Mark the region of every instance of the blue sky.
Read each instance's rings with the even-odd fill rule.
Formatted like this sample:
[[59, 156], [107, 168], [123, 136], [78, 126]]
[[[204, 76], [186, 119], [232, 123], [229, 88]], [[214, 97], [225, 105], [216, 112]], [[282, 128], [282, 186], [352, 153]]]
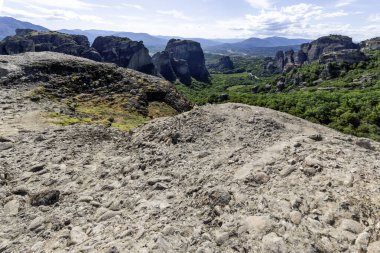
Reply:
[[333, 33], [349, 35], [357, 41], [373, 37], [380, 36], [380, 0], [313, 0], [307, 1], [291, 0], [287, 1], [281, 0], [127, 0], [121, 1], [115, 0], [0, 0], [0, 16], [10, 16], [44, 26], [50, 29], [95, 29], [136, 32], [144, 32], [156, 35], [165, 35], [189, 37], [218, 38], [238, 38], [280, 36], [292, 38], [315, 38]]

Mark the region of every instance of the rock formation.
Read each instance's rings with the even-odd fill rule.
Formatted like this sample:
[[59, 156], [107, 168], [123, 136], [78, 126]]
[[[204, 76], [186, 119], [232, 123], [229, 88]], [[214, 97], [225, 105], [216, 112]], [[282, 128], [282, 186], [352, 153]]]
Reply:
[[192, 77], [190, 73], [189, 66], [187, 61], [183, 59], [173, 59], [173, 57], [171, 60], [171, 64], [174, 70], [174, 71], [180, 82], [186, 85], [191, 85], [192, 83]]
[[50, 96], [62, 99], [72, 98], [79, 94], [87, 94], [102, 98], [108, 97], [111, 102], [117, 99], [125, 110], [133, 112], [135, 111], [144, 116], [148, 115], [148, 104], [155, 101], [162, 102], [173, 108], [178, 112], [182, 112], [190, 109], [191, 105], [184, 97], [177, 92], [172, 84], [162, 79], [125, 68], [118, 67], [114, 64], [94, 62], [86, 59], [57, 53], [47, 52], [41, 53], [32, 53], [20, 54], [9, 56], [0, 56], [0, 75], [1, 73], [0, 85], [21, 85], [25, 83], [32, 83], [37, 82], [43, 88], [44, 92]]
[[38, 52], [47, 51], [58, 52], [90, 59], [95, 61], [115, 63], [119, 66], [132, 69], [149, 74], [154, 74], [154, 66], [148, 51], [145, 47], [142, 42], [131, 41], [127, 38], [113, 37], [115, 36], [105, 37], [98, 37], [91, 48], [87, 37], [80, 35], [72, 35], [56, 32], [39, 32], [28, 29], [16, 29], [16, 35], [5, 38], [0, 44], [0, 54], [7, 55], [17, 54], [27, 52]]
[[380, 50], [380, 37], [375, 37], [377, 38], [371, 38], [373, 39], [366, 40], [360, 43], [361, 50]]
[[28, 29], [16, 29], [16, 35], [5, 38], [0, 44], [0, 50], [1, 54], [12, 55], [27, 52], [38, 52], [47, 51], [58, 52], [76, 56], [85, 57], [94, 60], [99, 60], [100, 58], [99, 54], [95, 52], [91, 49], [87, 37], [80, 35], [70, 35], [57, 32], [39, 32]]
[[[202, 49], [199, 43], [194, 41], [186, 40], [181, 40], [172, 39], [168, 43], [164, 52], [159, 53], [154, 56], [154, 63], [159, 74], [163, 76], [168, 76], [172, 79], [171, 69], [173, 69], [175, 73], [177, 78], [183, 83], [187, 85], [191, 85], [191, 78], [195, 79], [202, 82], [209, 82], [209, 73], [206, 68], [204, 54]], [[172, 66], [170, 68], [168, 65], [168, 55]]]
[[143, 42], [139, 42], [133, 41], [127, 38], [123, 38], [114, 36], [107, 36], [103, 37], [101, 36], [96, 38], [92, 46], [94, 48], [99, 52], [105, 62], [109, 62], [117, 64], [119, 66], [134, 69], [144, 73], [150, 74], [154, 74], [154, 66], [148, 50], [143, 44]]
[[225, 71], [230, 71], [234, 69], [234, 64], [229, 56], [225, 56], [221, 57], [215, 67], [217, 69], [222, 72]]
[[330, 35], [319, 38], [311, 43], [305, 44], [301, 46], [301, 51], [306, 50], [307, 55], [308, 57], [308, 61], [314, 61], [318, 60], [323, 54], [340, 51], [346, 49], [359, 49], [359, 46], [357, 44], [353, 43], [352, 38], [346, 36], [338, 35]]
[[165, 51], [161, 52], [159, 52], [155, 54], [152, 58], [153, 63], [155, 66], [157, 73], [167, 80], [171, 82], [172, 82], [176, 81], [177, 77], [173, 68], [169, 53]]
[[209, 74], [206, 68], [205, 63], [205, 59], [203, 51], [201, 47], [200, 43], [194, 41], [186, 40], [181, 40], [171, 39], [168, 43], [166, 47], [165, 51], [169, 52], [171, 58], [176, 59], [181, 59], [186, 61], [189, 67], [189, 71], [191, 76], [195, 79], [199, 81], [205, 82], [209, 82]]
[[[346, 36], [336, 35], [330, 35], [318, 39], [309, 43], [302, 44], [299, 51], [295, 53], [293, 50], [285, 52], [279, 50], [273, 60], [273, 61], [279, 70], [287, 73], [295, 67], [300, 66], [306, 63], [310, 63], [318, 60], [320, 63], [335, 62], [351, 64], [367, 60], [365, 54], [360, 51], [359, 45], [352, 42], [352, 39]], [[367, 45], [372, 45], [372, 47], [376, 47], [376, 40], [370, 42], [369, 40], [366, 45], [365, 41], [362, 44], [364, 48]]]
[[331, 62], [344, 63], [351, 64], [359, 62], [368, 60], [368, 57], [367, 57], [360, 51], [356, 49], [343, 49], [345, 50], [335, 51], [331, 52], [322, 54], [319, 59], [320, 64], [321, 63], [326, 63]]

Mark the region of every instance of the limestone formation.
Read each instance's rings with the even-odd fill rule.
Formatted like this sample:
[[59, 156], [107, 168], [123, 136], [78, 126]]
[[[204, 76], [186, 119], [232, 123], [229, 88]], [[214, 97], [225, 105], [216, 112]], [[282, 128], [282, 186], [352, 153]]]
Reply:
[[177, 77], [174, 71], [170, 57], [168, 52], [165, 51], [156, 53], [152, 58], [154, 66], [155, 65], [157, 73], [167, 80], [171, 82], [174, 82], [177, 78]]
[[127, 38], [123, 38], [114, 36], [107, 36], [103, 37], [101, 36], [96, 38], [92, 46], [94, 48], [98, 51], [105, 62], [115, 63], [119, 66], [128, 68], [132, 69], [148, 74], [154, 74], [154, 66], [148, 50], [143, 44], [143, 42], [139, 42], [133, 41]]

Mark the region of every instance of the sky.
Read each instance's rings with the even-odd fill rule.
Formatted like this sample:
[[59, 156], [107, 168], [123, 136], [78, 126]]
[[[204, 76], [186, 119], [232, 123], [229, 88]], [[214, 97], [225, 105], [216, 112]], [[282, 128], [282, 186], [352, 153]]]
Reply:
[[335, 34], [344, 34], [352, 37], [357, 41], [380, 36], [380, 0], [291, 0], [287, 1], [281, 0], [126, 0], [122, 1], [118, 0], [0, 0], [0, 16], [9, 16], [43, 26], [52, 30], [65, 29], [93, 29], [132, 32], [143, 32], [155, 35], [180, 36], [190, 38], [239, 38], [281, 36], [291, 38], [301, 38], [314, 39], [324, 35]]

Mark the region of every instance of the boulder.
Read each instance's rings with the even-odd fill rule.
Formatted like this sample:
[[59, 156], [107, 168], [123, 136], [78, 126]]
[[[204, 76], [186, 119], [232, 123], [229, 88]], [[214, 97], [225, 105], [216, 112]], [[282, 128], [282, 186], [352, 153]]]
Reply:
[[202, 82], [209, 82], [209, 76], [210, 76], [205, 64], [205, 59], [203, 51], [201, 47], [200, 43], [194, 41], [188, 40], [183, 40], [171, 39], [168, 43], [165, 50], [169, 53], [171, 58], [179, 60], [185, 60], [188, 66], [190, 75], [195, 79]]
[[177, 78], [177, 77], [173, 68], [170, 57], [168, 52], [164, 51], [163, 52], [159, 52], [155, 54], [152, 58], [153, 63], [156, 69], [157, 73], [167, 80], [171, 82], [174, 82]]
[[129, 38], [124, 38], [113, 36], [107, 36], [103, 37], [101, 36], [96, 38], [92, 46], [94, 48], [99, 52], [105, 62], [109, 62], [117, 64], [119, 66], [129, 68], [148, 74], [154, 74], [154, 66], [148, 50], [144, 45], [142, 41], [139, 42], [130, 40]]

